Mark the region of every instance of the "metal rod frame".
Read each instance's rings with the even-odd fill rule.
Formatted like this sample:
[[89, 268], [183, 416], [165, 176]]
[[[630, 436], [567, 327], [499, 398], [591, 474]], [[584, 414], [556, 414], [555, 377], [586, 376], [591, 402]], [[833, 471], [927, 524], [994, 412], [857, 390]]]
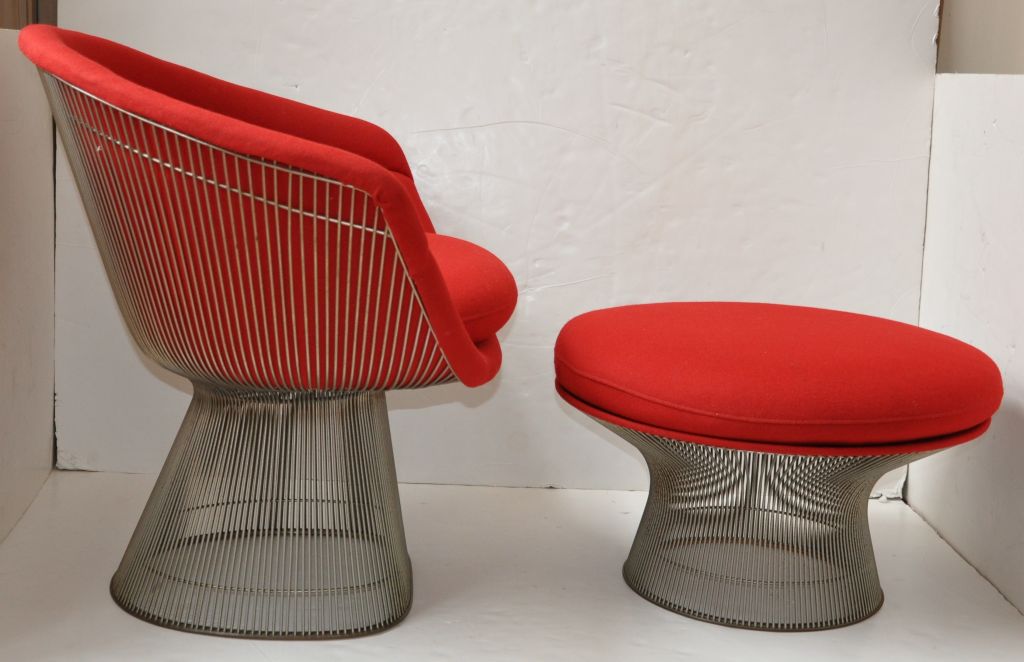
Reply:
[[393, 626], [407, 614], [412, 600], [412, 572], [405, 539], [384, 393], [312, 394], [230, 391], [197, 384], [193, 401], [111, 585], [112, 596], [127, 612], [157, 624], [195, 632], [266, 638], [331, 638], [367, 634]]
[[802, 631], [828, 629], [853, 624], [874, 614], [883, 603], [867, 517], [867, 505], [873, 485], [886, 472], [931, 454], [927, 452], [869, 456], [817, 456], [736, 450], [664, 438], [598, 420], [641, 451], [649, 467], [651, 485], [644, 513], [622, 573], [626, 582], [637, 594], [664, 608], [697, 619], [728, 626], [773, 631]]
[[225, 150], [123, 110], [44, 72], [43, 81], [111, 286], [127, 326], [139, 348], [161, 366], [195, 381], [239, 388], [302, 390], [312, 383], [325, 389], [350, 392], [423, 387], [455, 380], [384, 215], [371, 194], [353, 186], [280, 164]]
[[367, 191], [282, 164], [228, 151], [128, 112], [42, 71], [43, 83], [110, 282], [127, 327], [139, 348], [162, 366], [193, 381], [194, 398], [110, 588], [114, 600], [128, 612], [156, 624], [194, 632], [260, 638], [331, 638], [367, 634], [389, 627], [405, 617], [412, 600], [411, 568], [404, 538], [384, 389], [422, 387], [455, 380], [382, 211]]

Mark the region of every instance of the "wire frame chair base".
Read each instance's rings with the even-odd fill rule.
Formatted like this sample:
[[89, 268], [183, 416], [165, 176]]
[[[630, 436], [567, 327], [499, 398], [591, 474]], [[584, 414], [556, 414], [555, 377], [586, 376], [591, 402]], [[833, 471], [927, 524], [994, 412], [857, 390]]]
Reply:
[[329, 394], [230, 391], [196, 384], [195, 396], [111, 585], [112, 598], [129, 613], [158, 625], [200, 633], [263, 638], [339, 638], [372, 633], [393, 626], [407, 614], [412, 600], [412, 575], [403, 528], [384, 392]]
[[666, 609], [701, 620], [734, 627], [778, 631], [802, 631], [835, 628], [855, 623], [874, 614], [883, 603], [867, 518], [867, 504], [873, 485], [884, 473], [930, 453], [859, 457], [791, 455], [727, 449], [663, 438], [599, 421], [642, 451], [650, 470], [651, 486], [643, 517], [623, 571], [625, 581], [637, 594]]

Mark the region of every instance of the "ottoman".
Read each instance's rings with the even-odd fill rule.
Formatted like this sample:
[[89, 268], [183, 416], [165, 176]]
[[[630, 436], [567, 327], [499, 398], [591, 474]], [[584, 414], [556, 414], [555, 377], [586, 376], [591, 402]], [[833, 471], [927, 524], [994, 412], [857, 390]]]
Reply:
[[637, 305], [594, 311], [571, 320], [560, 333], [555, 348], [556, 386], [561, 397], [637, 447], [647, 461], [652, 481], [646, 507], [623, 572], [627, 584], [641, 596], [669, 610], [718, 624], [766, 630], [812, 630], [845, 626], [874, 614], [883, 603], [867, 521], [867, 504], [873, 484], [884, 472], [982, 435], [1002, 398], [1000, 370], [984, 353], [958, 340], [907, 324], [851, 313], [786, 305], [702, 302]]

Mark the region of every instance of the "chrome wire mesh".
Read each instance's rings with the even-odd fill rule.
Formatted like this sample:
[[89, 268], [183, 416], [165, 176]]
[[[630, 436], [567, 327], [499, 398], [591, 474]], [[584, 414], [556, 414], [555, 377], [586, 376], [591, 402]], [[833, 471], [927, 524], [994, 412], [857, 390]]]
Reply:
[[671, 611], [723, 625], [776, 631], [829, 629], [855, 623], [875, 613], [883, 603], [867, 518], [867, 504], [873, 484], [886, 472], [930, 454], [924, 453], [857, 457], [793, 455], [728, 449], [669, 439], [598, 421], [638, 448], [648, 462], [651, 484], [647, 504], [623, 572], [627, 584], [641, 596]]
[[405, 542], [384, 393], [302, 394], [233, 391], [197, 386], [193, 401], [111, 585], [112, 597], [128, 612], [158, 624], [191, 631], [266, 638], [313, 638], [353, 636], [385, 629], [404, 618], [413, 598], [411, 568]]
[[383, 391], [449, 382], [454, 378], [390, 228], [373, 196], [359, 188], [257, 157], [231, 152], [132, 114], [42, 71], [43, 83], [110, 282], [124, 320], [139, 348], [163, 367], [193, 380], [196, 395], [111, 586], [113, 598], [127, 611], [158, 624], [197, 632], [271, 638], [351, 636], [376, 631], [398, 622], [409, 609], [412, 589]]
[[454, 379], [386, 220], [372, 195], [358, 188], [276, 163], [224, 150], [118, 108], [44, 72], [43, 82], [110, 281], [124, 319], [140, 349], [165, 368], [204, 383], [271, 389], [355, 391], [421, 387]]

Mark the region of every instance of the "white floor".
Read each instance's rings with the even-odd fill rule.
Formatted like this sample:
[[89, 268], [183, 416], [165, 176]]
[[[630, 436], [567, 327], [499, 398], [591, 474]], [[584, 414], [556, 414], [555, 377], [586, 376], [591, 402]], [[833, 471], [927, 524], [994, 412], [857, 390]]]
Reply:
[[361, 639], [319, 642], [259, 642], [185, 634], [149, 625], [120, 611], [108, 597], [107, 584], [152, 485], [151, 476], [54, 472], [34, 505], [0, 547], [0, 660], [356, 660], [360, 659], [495, 660], [623, 660], [674, 659], [711, 660], [1018, 660], [1024, 658], [1024, 618], [902, 502], [871, 503], [871, 518], [886, 603], [876, 617], [845, 629], [805, 634], [775, 634], [728, 629], [691, 620], [657, 608], [632, 593], [621, 580], [620, 569], [645, 499], [644, 493], [402, 485], [403, 508], [415, 573], [415, 602], [408, 619], [390, 632]]

